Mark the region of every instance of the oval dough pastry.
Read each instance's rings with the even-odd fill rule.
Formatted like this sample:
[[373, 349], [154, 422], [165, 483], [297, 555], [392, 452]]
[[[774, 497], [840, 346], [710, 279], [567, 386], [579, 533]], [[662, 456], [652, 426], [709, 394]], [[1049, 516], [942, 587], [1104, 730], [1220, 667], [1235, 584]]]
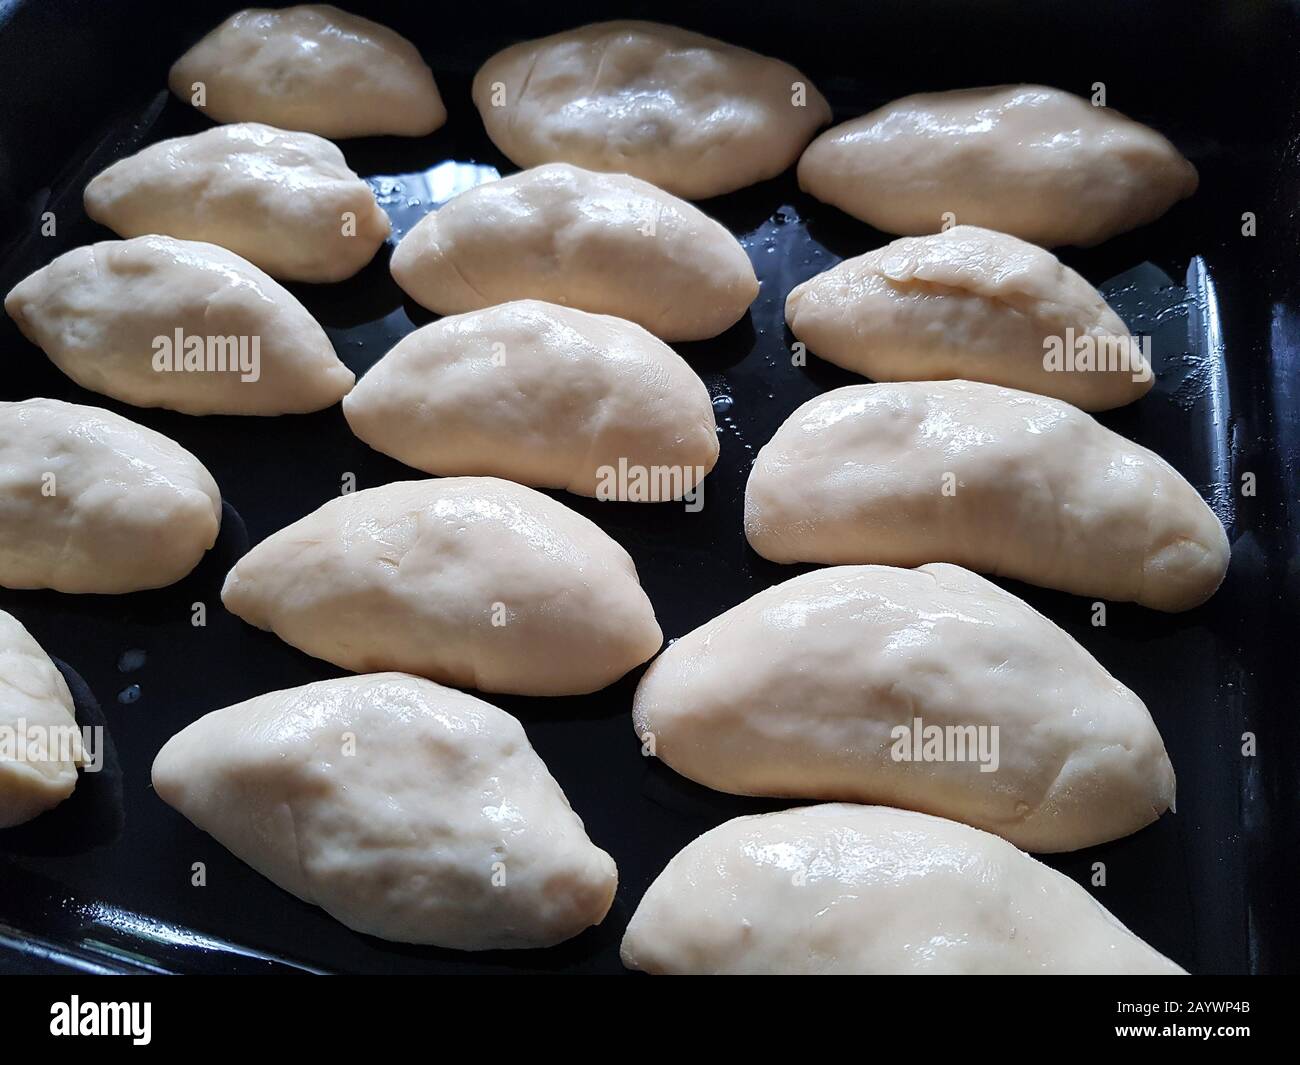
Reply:
[[159, 234], [216, 244], [236, 253], [282, 281], [331, 282], [348, 278], [368, 264], [390, 233], [390, 223], [368, 185], [349, 169], [341, 151], [327, 140], [308, 133], [283, 131], [257, 123], [238, 123], [159, 142], [107, 168], [88, 183], [83, 199], [89, 216], [124, 237]]
[[43, 349], [55, 365], [84, 388], [142, 407], [163, 407], [185, 413], [270, 415], [316, 411], [338, 402], [351, 389], [355, 375], [339, 360], [324, 330], [294, 296], [253, 264], [216, 245], [148, 235], [125, 241], [108, 241], [73, 249], [23, 280], [5, 298], [5, 309], [27, 338]]
[[703, 339], [717, 335], [743, 317], [758, 293], [759, 285], [745, 250], [726, 229], [693, 206], [641, 180], [624, 175], [594, 173], [564, 164], [550, 164], [469, 189], [420, 221], [400, 242], [390, 262], [394, 279], [415, 301], [440, 314], [458, 314], [513, 300], [532, 298], [632, 320], [666, 341]]
[[357, 931], [394, 941], [470, 950], [551, 946], [601, 922], [612, 902], [617, 882], [615, 862], [594, 844], [515, 718], [478, 698], [402, 673], [381, 674], [323, 681], [268, 694], [210, 713], [171, 738], [156, 757], [151, 777], [160, 797], [271, 881]]
[[1072, 850], [1123, 837], [1150, 823], [1174, 803], [1174, 773], [1159, 734], [1142, 700], [1116, 680], [1070, 636], [1021, 600], [961, 567], [935, 563], [913, 571], [873, 565], [821, 569], [767, 589], [672, 643], [652, 665], [635, 692], [634, 721], [638, 736], [653, 735], [656, 756], [697, 783], [735, 794], [879, 803], [938, 814], [996, 833], [1024, 849], [1041, 852]]
[[797, 408], [758, 455], [746, 488], [745, 525], [748, 541], [760, 555], [777, 562], [876, 563], [905, 566], [944, 561], [1077, 594], [1138, 603], [1164, 611], [1188, 610], [1209, 598], [1223, 580], [1229, 560], [1229, 544], [1222, 525], [1193, 487], [1159, 456], [1103, 427], [1089, 416], [1060, 401], [985, 384], [951, 381], [851, 386], [833, 390]]
[[1076, 883], [991, 834], [933, 816], [881, 807], [829, 804], [734, 819], [688, 843], [651, 885], [631, 920], [621, 947], [627, 967], [665, 974], [1182, 974], [1182, 969], [1135, 936]]
[[221, 499], [216, 483], [197, 458], [169, 438], [108, 411], [49, 399], [0, 403], [0, 586], [22, 589], [49, 588], [68, 593], [122, 593], [168, 586], [188, 574], [217, 539], [221, 519]]
[[71, 796], [77, 782], [77, 767], [81, 760], [81, 736], [76, 724], [74, 702], [63, 676], [48, 655], [15, 617], [0, 609], [0, 729], [15, 739], [23, 737], [22, 757], [17, 757], [17, 748], [0, 743], [0, 830], [25, 823]]
[[491, 140], [515, 163], [523, 168], [559, 160], [594, 170], [634, 175], [678, 196], [696, 200], [730, 192], [780, 174], [793, 164], [816, 130], [831, 120], [830, 105], [804, 75], [788, 64], [694, 32], [643, 20], [598, 23], [510, 46], [489, 59], [474, 78], [473, 97]]
[[333, 139], [378, 135], [425, 136], [446, 122], [446, 111], [431, 72], [412, 43], [387, 27], [328, 5], [301, 5], [277, 10], [252, 8], [237, 12], [200, 40], [171, 67], [168, 84], [174, 94], [219, 122], [261, 122], [284, 129], [305, 131]]
[[623, 320], [536, 301], [518, 301], [439, 320], [406, 336], [368, 372], [343, 406], [352, 431], [373, 447], [416, 468], [439, 475], [492, 475], [539, 487], [561, 488], [595, 497], [622, 466], [679, 472], [678, 487], [688, 493], [715, 464], [719, 449], [712, 403], [706, 387], [681, 357], [641, 327]]
[[825, 132], [807, 148], [797, 167], [801, 189], [888, 233], [919, 235], [937, 232], [948, 221], [987, 227], [1048, 247], [1067, 244], [1089, 246], [1154, 220], [1197, 189], [1197, 171], [1163, 135], [1118, 113], [1057, 89], [1033, 85], [1010, 85], [907, 96]]
[[1088, 411], [1107, 410], [1139, 399], [1152, 387], [1153, 375], [1138, 341], [1095, 289], [1048, 251], [1014, 237], [973, 226], [958, 226], [932, 236], [908, 237], [844, 262], [795, 287], [786, 299], [785, 318], [793, 334], [821, 358], [878, 381], [967, 379], [1017, 388], [1059, 398]]
[[310, 654], [359, 673], [396, 668], [464, 688], [532, 695], [585, 694], [607, 686], [658, 651], [663, 637], [628, 553], [592, 522], [537, 491], [496, 478], [463, 477], [395, 483], [341, 496], [258, 544], [231, 569], [221, 595], [228, 610]]

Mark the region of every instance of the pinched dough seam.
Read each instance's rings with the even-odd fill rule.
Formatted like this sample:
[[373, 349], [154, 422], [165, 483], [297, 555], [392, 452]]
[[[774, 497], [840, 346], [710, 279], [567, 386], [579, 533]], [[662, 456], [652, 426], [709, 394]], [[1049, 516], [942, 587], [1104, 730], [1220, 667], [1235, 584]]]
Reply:
[[444, 252], [435, 234], [430, 238], [436, 253], [441, 255], [450, 266], [463, 285], [479, 300], [489, 307], [497, 302], [490, 298], [469, 280], [460, 267], [454, 255]]
[[293, 853], [299, 869], [300, 881], [309, 894], [303, 900], [314, 905], [320, 906], [337, 919], [343, 920], [325, 907], [317, 896], [313, 877], [305, 860], [302, 842], [302, 835], [298, 829], [296, 812], [292, 803], [285, 799], [282, 804], [287, 814], [292, 839]]
[[[519, 123], [523, 104], [532, 78], [540, 58], [540, 52], [535, 51], [531, 63], [520, 88], [518, 99], [511, 111], [509, 129], [513, 133]], [[491, 102], [489, 98], [489, 107]]]
[[1078, 305], [1029, 296], [1018, 303], [1011, 297], [989, 293], [978, 288], [934, 281], [914, 275], [902, 281], [888, 276], [876, 268], [875, 273], [891, 287], [902, 290], [913, 289], [941, 296], [950, 295], [964, 295], [973, 296], [996, 306], [1004, 308], [1021, 317], [1048, 327], [1068, 325], [1072, 323], [1071, 312], [1085, 310]]
[[608, 32], [600, 39], [600, 55], [593, 75], [591, 84], [587, 90], [588, 95], [594, 94], [599, 84], [600, 78], [611, 49], [616, 33]]

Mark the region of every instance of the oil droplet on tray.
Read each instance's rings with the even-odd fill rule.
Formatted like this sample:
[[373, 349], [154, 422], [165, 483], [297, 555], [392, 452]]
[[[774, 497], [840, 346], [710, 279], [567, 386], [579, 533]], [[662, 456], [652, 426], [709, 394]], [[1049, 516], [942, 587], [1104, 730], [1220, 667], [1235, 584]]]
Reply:
[[148, 657], [144, 649], [132, 648], [123, 652], [119, 658], [117, 665], [119, 671], [125, 673], [136, 671], [144, 666]]

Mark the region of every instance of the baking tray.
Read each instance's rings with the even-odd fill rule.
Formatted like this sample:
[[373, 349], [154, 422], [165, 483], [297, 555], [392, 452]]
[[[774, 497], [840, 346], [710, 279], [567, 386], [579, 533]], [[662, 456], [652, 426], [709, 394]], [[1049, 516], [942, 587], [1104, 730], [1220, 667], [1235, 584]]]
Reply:
[[[414, 39], [434, 68], [451, 117], [432, 137], [343, 141], [349, 164], [371, 181], [400, 233], [458, 189], [514, 169], [487, 141], [467, 92], [476, 65], [503, 44], [600, 18], [653, 16], [794, 61], [825, 91], [840, 121], [910, 91], [1017, 81], [1044, 81], [1086, 95], [1102, 81], [1111, 105], [1167, 133], [1201, 170], [1200, 192], [1155, 224], [1063, 259], [1100, 288], [1134, 328], [1152, 334], [1158, 384], [1147, 398], [1100, 420], [1166, 457], [1202, 491], [1229, 527], [1234, 559], [1225, 584], [1207, 606], [1174, 617], [1113, 603], [1105, 628], [1092, 627], [1090, 600], [1001, 581], [1072, 634], [1150, 706], [1178, 772], [1177, 812], [1125, 840], [1048, 860], [1086, 886], [1137, 934], [1194, 972], [1276, 972], [1296, 969], [1300, 940], [1291, 893], [1297, 878], [1300, 734], [1291, 678], [1297, 634], [1297, 457], [1300, 453], [1300, 318], [1295, 9], [1283, 4], [994, 3], [541, 5], [499, 0], [431, 15], [425, 5], [347, 3]], [[207, 711], [271, 690], [340, 674], [223, 611], [218, 594], [225, 572], [248, 547], [338, 494], [346, 472], [363, 488], [418, 475], [354, 439], [339, 410], [270, 419], [190, 416], [128, 407], [76, 387], [5, 320], [0, 321], [0, 398], [48, 396], [110, 408], [174, 438], [204, 461], [224, 491], [220, 541], [191, 576], [167, 589], [118, 597], [0, 590], [0, 607], [17, 615], [68, 674], [82, 722], [106, 724], [112, 748], [105, 772], [82, 780], [72, 799], [28, 825], [0, 833], [0, 970], [24, 972], [617, 972], [620, 935], [648, 884], [682, 845], [731, 816], [790, 804], [714, 794], [641, 757], [628, 712], [639, 671], [603, 692], [583, 698], [488, 697], [523, 721], [532, 742], [621, 874], [617, 898], [605, 923], [552, 950], [472, 954], [395, 945], [354, 933], [266, 881], [161, 802], [149, 787], [150, 762], [167, 737]], [[669, 640], [765, 587], [809, 568], [768, 564], [746, 546], [741, 525], [744, 482], [754, 455], [793, 408], [827, 389], [861, 380], [818, 360], [792, 367], [781, 308], [791, 286], [889, 238], [800, 193], [790, 174], [701, 205], [738, 235], [753, 259], [763, 290], [747, 318], [714, 341], [677, 345], [715, 396], [722, 447], [701, 511], [556, 497], [597, 522], [631, 552]], [[205, 129], [208, 121], [163, 92], [168, 63], [236, 5], [0, 1], [0, 291], [72, 246], [112, 236], [85, 218], [79, 202], [86, 179], [151, 141]], [[337, 286], [290, 286], [327, 329], [340, 355], [359, 375], [429, 314], [405, 300], [386, 270], [391, 244], [361, 274]], [[191, 863], [206, 863], [207, 886], [191, 887]], [[54, 211], [57, 235], [39, 236], [39, 217]], [[208, 605], [207, 627], [191, 626], [193, 603]], [[1257, 236], [1242, 236], [1243, 213], [1255, 213]], [[1256, 735], [1258, 754], [1241, 755], [1243, 733]], [[1241, 493], [1243, 474], [1254, 474], [1255, 495]]]

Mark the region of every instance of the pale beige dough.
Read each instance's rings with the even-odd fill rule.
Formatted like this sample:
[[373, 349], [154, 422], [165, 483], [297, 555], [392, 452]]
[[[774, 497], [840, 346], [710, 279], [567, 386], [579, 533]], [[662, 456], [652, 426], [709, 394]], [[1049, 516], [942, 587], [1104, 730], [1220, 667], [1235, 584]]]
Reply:
[[[106, 241], [73, 249], [23, 280], [5, 298], [5, 309], [27, 338], [44, 350], [54, 364], [81, 386], [140, 407], [162, 407], [190, 414], [236, 414], [269, 415], [315, 411], [336, 404], [351, 388], [355, 377], [339, 359], [323, 329], [295, 297], [253, 264], [216, 245], [148, 235], [125, 241]], [[253, 338], [257, 338], [257, 366], [248, 374], [228, 369], [179, 371], [157, 361], [159, 337], [171, 341], [166, 351], [175, 353], [175, 330], [180, 329], [185, 339], [229, 338], [217, 351], [229, 365], [238, 365], [240, 339], [251, 356]]]
[[1197, 171], [1163, 135], [1114, 111], [1058, 89], [1034, 85], [1011, 85], [911, 95], [826, 131], [809, 146], [798, 163], [798, 180], [803, 190], [888, 233], [918, 235], [937, 232], [947, 221], [992, 228], [1044, 246], [1092, 245], [1154, 220], [1197, 189]]
[[483, 691], [539, 695], [583, 694], [605, 687], [651, 656], [661, 647], [662, 635], [628, 553], [589, 520], [533, 489], [491, 477], [459, 477], [394, 483], [341, 496], [258, 544], [231, 569], [222, 592], [223, 603], [236, 615], [312, 655], [357, 672], [396, 669]]
[[158, 234], [216, 244], [233, 251], [279, 280], [332, 283], [352, 276], [369, 262], [389, 235], [390, 224], [369, 186], [348, 167], [340, 149], [321, 137], [250, 122], [219, 126], [202, 133], [161, 141], [111, 165], [88, 183], [84, 196], [88, 216], [124, 237]]
[[849, 386], [829, 392], [797, 408], [758, 455], [746, 488], [745, 527], [749, 543], [763, 556], [777, 562], [872, 563], [906, 566], [942, 561], [1082, 595], [1136, 603], [1167, 611], [1187, 610], [1207, 600], [1221, 583], [1229, 562], [1229, 545], [1222, 524], [1189, 483], [1156, 454], [1102, 427], [1092, 417], [1061, 401], [985, 384], [952, 381]]
[[442, 319], [407, 335], [365, 375], [343, 406], [352, 430], [373, 447], [414, 467], [439, 475], [492, 475], [539, 487], [563, 488], [587, 496], [598, 495], [602, 468], [617, 470], [620, 462], [643, 467], [670, 467], [689, 472], [680, 482], [690, 489], [697, 467], [704, 474], [715, 465], [719, 449], [712, 403], [705, 385], [679, 355], [640, 326], [618, 319], [528, 299]]
[[412, 42], [384, 26], [329, 5], [301, 5], [276, 10], [252, 8], [235, 13], [195, 44], [172, 66], [168, 81], [172, 92], [188, 103], [195, 104], [196, 83], [201, 83], [204, 102], [195, 106], [218, 122], [261, 122], [284, 129], [299, 130], [334, 139], [379, 135], [425, 136], [445, 124], [446, 112], [431, 72]]
[[489, 59], [474, 78], [473, 97], [491, 140], [521, 168], [563, 160], [596, 171], [632, 174], [685, 199], [699, 199], [719, 195], [778, 175], [793, 164], [816, 130], [830, 121], [831, 111], [825, 99], [804, 75], [788, 64], [691, 31], [646, 21], [601, 22], [510, 46]]
[[385, 673], [324, 681], [266, 694], [206, 715], [171, 738], [155, 758], [151, 780], [160, 797], [248, 864], [287, 891], [321, 908], [351, 929], [394, 941], [471, 950], [551, 946], [601, 922], [613, 900], [618, 875], [612, 857], [595, 846], [515, 718], [476, 697], [401, 673]]
[[68, 593], [122, 593], [167, 586], [187, 575], [218, 538], [222, 507], [218, 486], [199, 460], [168, 437], [106, 410], [48, 399], [33, 399], [0, 404], [0, 586], [22, 589], [49, 588]]
[[[879, 803], [945, 816], [996, 833], [1028, 851], [1051, 852], [1087, 847], [1127, 835], [1150, 823], [1174, 803], [1174, 773], [1160, 736], [1141, 699], [1107, 673], [1073, 638], [1019, 599], [966, 569], [942, 563], [911, 570], [880, 566], [843, 566], [818, 570], [767, 589], [672, 643], [652, 665], [636, 691], [633, 718], [638, 736], [653, 736], [655, 755], [700, 784], [736, 794]], [[926, 728], [965, 730], [929, 753], [949, 760], [922, 760], [913, 746], [900, 747], [896, 727], [913, 735]]]
[[[1017, 388], [1059, 398], [1090, 411], [1110, 409], [1141, 398], [1153, 386], [1152, 370], [1135, 337], [1095, 289], [1049, 252], [1017, 238], [974, 226], [957, 226], [936, 235], [905, 238], [842, 263], [793, 288], [786, 301], [785, 316], [792, 333], [817, 356], [878, 381], [966, 379]], [[1045, 363], [1045, 355], [1071, 352], [1069, 364], [1060, 358]]]
[[[13, 746], [14, 758], [0, 749], [0, 830], [31, 820], [66, 799], [75, 789], [81, 750], [72, 697], [63, 676], [48, 655], [15, 617], [0, 609], [0, 728], [16, 738], [20, 732], [27, 738], [19, 759], [19, 747]], [[30, 740], [37, 737], [43, 746], [36, 748]]]
[[994, 835], [937, 817], [882, 807], [830, 804], [733, 819], [686, 845], [651, 885], [630, 922], [621, 949], [627, 967], [663, 974], [1145, 974], [1176, 975], [1184, 970], [1131, 933], [1079, 885]]
[[419, 222], [400, 242], [390, 262], [394, 279], [415, 301], [440, 314], [458, 314], [513, 300], [532, 298], [630, 319], [666, 341], [712, 338], [744, 316], [760, 288], [745, 250], [726, 229], [693, 206], [635, 177], [592, 172], [557, 162], [464, 191]]

